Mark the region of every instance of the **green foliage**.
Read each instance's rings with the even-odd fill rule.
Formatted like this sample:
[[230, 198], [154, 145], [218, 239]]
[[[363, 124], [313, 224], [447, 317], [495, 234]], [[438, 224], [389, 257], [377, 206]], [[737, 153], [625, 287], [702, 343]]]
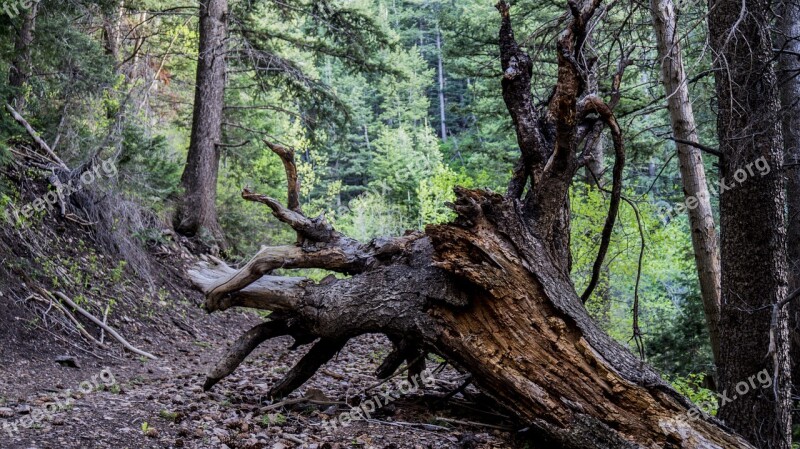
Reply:
[[390, 203], [387, 198], [378, 193], [367, 192], [356, 198], [350, 202], [348, 213], [336, 223], [338, 228], [347, 234], [362, 241], [367, 241], [378, 236], [397, 236], [402, 235], [404, 230], [410, 228], [408, 220], [408, 213], [402, 206]]
[[164, 419], [168, 421], [176, 421], [178, 417], [178, 413], [173, 411], [165, 410], [167, 409], [163, 409], [159, 412], [159, 416], [163, 419]]
[[375, 143], [376, 151], [369, 170], [375, 178], [370, 184], [371, 188], [397, 203], [415, 210], [418, 206], [416, 191], [421, 181], [432, 176], [437, 166], [441, 166], [441, 154], [436, 143], [435, 138], [427, 127], [409, 130], [401, 128], [396, 129], [384, 128]]
[[143, 202], [154, 208], [160, 206], [163, 201], [177, 192], [179, 187], [182, 165], [176, 154], [170, 154], [168, 139], [163, 135], [150, 135], [142, 128], [132, 125], [125, 128], [122, 133], [121, 151], [117, 164], [126, 189], [131, 194], [139, 198]]
[[449, 167], [440, 164], [431, 176], [420, 181], [417, 192], [420, 203], [420, 224], [436, 224], [448, 222], [455, 218], [455, 213], [445, 204], [455, 200], [454, 188], [458, 186], [466, 188], [474, 187], [475, 181], [463, 172], [457, 173]]
[[[642, 267], [642, 276], [639, 290], [640, 302], [640, 327], [647, 337], [675, 319], [679, 311], [674, 292], [676, 285], [684, 285], [684, 278], [693, 274], [693, 264], [691, 244], [685, 221], [665, 226], [660, 220], [655, 207], [649, 201], [641, 200], [637, 204], [641, 214], [646, 247]], [[606, 268], [601, 275], [601, 288], [597, 289], [587, 303], [588, 310], [615, 339], [628, 343], [632, 334], [632, 311], [640, 247], [640, 235], [634, 211], [628, 204], [622, 202], [606, 260]], [[583, 291], [590, 278], [608, 208], [608, 203], [604, 194], [595, 188], [581, 186], [571, 189], [572, 222], [573, 279], [579, 293]], [[628, 197], [636, 198], [635, 193], [629, 192]]]
[[285, 424], [287, 420], [286, 416], [281, 413], [271, 414], [263, 415], [261, 421], [262, 426], [267, 427], [274, 425], [281, 425]]
[[690, 374], [686, 376], [667, 377], [676, 391], [685, 396], [695, 404], [701, 407], [703, 411], [716, 416], [718, 405], [717, 397], [713, 390], [708, 389], [703, 386], [704, 375], [698, 374]]
[[656, 330], [649, 339], [649, 362], [663, 373], [681, 376], [686, 376], [692, 373], [713, 373], [713, 362], [702, 301], [698, 291], [697, 282], [686, 280], [684, 285], [677, 284], [671, 291], [678, 309], [677, 316]]

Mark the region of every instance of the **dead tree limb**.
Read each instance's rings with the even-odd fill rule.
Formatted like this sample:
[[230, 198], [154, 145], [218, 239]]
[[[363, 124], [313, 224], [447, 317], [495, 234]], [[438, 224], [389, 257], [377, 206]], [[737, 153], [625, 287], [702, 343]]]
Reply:
[[619, 209], [622, 193], [622, 180], [625, 162], [625, 156], [621, 130], [614, 116], [610, 106], [606, 105], [599, 97], [591, 95], [586, 97], [578, 108], [581, 115], [597, 113], [611, 132], [615, 153], [611, 197], [608, 214], [602, 231], [600, 245], [596, 259], [593, 266], [591, 279], [581, 298], [584, 303], [588, 300], [598, 283], [604, 260], [608, 250]]
[[159, 358], [145, 351], [139, 349], [130, 344], [129, 342], [113, 329], [78, 305], [67, 296], [60, 292], [54, 292], [53, 294], [65, 303], [77, 311], [82, 315], [87, 318], [110, 335], [125, 347], [129, 351], [141, 356], [155, 360]]
[[287, 206], [290, 210], [301, 213], [300, 198], [299, 193], [300, 187], [295, 160], [295, 150], [264, 140], [264, 142], [274, 153], [280, 157], [285, 169], [287, 180], [287, 189], [288, 199]]
[[32, 127], [10, 104], [6, 104], [6, 109], [12, 116], [26, 131], [43, 152], [44, 151], [52, 161], [56, 163], [62, 168], [66, 170], [69, 170], [68, 166], [60, 159], [50, 147], [39, 135]]

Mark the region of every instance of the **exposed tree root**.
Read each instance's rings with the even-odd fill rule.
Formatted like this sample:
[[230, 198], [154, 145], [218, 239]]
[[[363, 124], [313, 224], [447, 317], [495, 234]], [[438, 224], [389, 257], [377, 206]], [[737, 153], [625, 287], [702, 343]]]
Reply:
[[285, 321], [279, 320], [262, 323], [252, 328], [238, 339], [233, 345], [224, 359], [210, 371], [203, 386], [205, 391], [210, 390], [217, 382], [231, 374], [250, 353], [262, 343], [269, 339], [289, 334], [289, 329]]
[[271, 397], [277, 398], [281, 398], [286, 396], [301, 386], [315, 374], [318, 369], [334, 357], [345, 345], [350, 338], [323, 338], [313, 345], [311, 349], [301, 359], [277, 384], [272, 387], [269, 393]]

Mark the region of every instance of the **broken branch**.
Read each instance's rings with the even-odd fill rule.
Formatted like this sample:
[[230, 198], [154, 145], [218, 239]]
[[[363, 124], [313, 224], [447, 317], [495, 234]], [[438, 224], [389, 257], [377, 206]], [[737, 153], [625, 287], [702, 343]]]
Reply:
[[100, 320], [76, 304], [67, 296], [60, 292], [54, 292], [54, 295], [104, 330], [122, 344], [125, 348], [134, 353], [147, 358], [155, 360], [159, 358], [158, 357], [134, 347], [112, 328], [106, 325]]
[[24, 127], [26, 131], [34, 141], [50, 158], [64, 169], [69, 170], [68, 166], [60, 159], [50, 147], [39, 135], [32, 127], [10, 104], [6, 104], [6, 109], [19, 124]]

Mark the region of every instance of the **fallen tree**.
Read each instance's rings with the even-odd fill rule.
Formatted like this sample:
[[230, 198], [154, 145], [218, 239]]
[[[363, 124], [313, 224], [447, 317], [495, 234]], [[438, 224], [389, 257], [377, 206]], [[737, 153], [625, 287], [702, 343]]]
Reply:
[[[277, 218], [297, 231], [297, 244], [263, 249], [241, 269], [234, 269], [217, 259], [202, 264], [189, 272], [194, 283], [206, 293], [206, 308], [210, 313], [238, 306], [274, 311], [270, 320], [246, 332], [208, 377], [206, 389], [230, 373], [262, 341], [285, 334], [294, 337], [297, 345], [313, 343], [309, 351], [272, 390], [273, 397], [285, 396], [303, 384], [352, 337], [367, 333], [383, 333], [396, 345], [379, 370], [379, 376], [390, 376], [405, 360], [414, 371], [421, 370], [421, 353], [434, 352], [471, 373], [475, 384], [531, 429], [547, 447], [586, 448], [748, 448], [753, 447], [713, 418], [694, 411], [690, 402], [672, 389], [653, 370], [604, 333], [590, 318], [570, 279], [568, 187], [584, 160], [577, 148], [598, 122], [609, 128], [614, 142], [615, 158], [611, 205], [596, 266], [601, 265], [619, 205], [624, 154], [622, 134], [609, 105], [585, 86], [592, 60], [580, 53], [600, 0], [579, 4], [570, 1], [572, 20], [558, 41], [558, 81], [545, 112], [534, 106], [531, 94], [532, 61], [515, 41], [507, 3], [497, 4], [502, 20], [500, 39], [503, 96], [515, 126], [522, 154], [506, 195], [477, 190], [457, 189], [453, 208], [458, 217], [450, 224], [426, 227], [425, 232], [361, 243], [337, 232], [323, 218], [309, 219], [300, 209], [292, 150], [269, 143], [269, 147], [283, 159], [289, 181], [289, 208], [271, 198], [245, 190], [243, 199], [265, 203]], [[276, 269], [321, 268], [350, 275], [347, 279], [328, 278], [318, 283], [299, 277], [274, 276]]]

